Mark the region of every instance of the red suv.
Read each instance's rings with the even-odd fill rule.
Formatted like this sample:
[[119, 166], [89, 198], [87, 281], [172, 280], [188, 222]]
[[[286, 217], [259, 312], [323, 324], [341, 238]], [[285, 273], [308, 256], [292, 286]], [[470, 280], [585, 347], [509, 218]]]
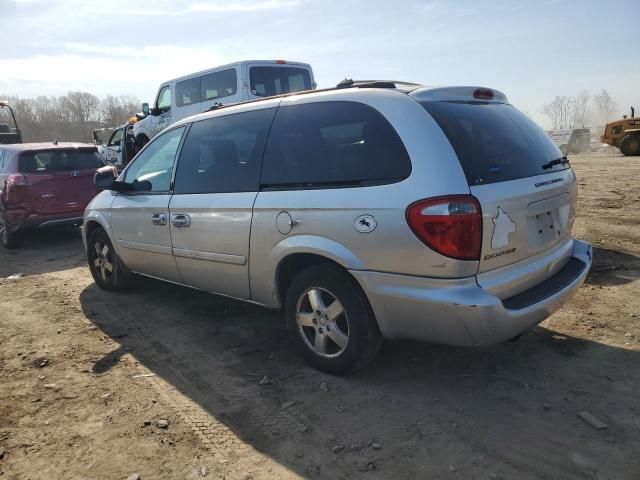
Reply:
[[97, 192], [92, 180], [96, 170], [105, 164], [94, 145], [74, 143], [55, 143], [41, 143], [0, 145], [0, 239], [6, 248], [16, 248], [21, 244], [25, 232], [33, 229], [66, 224], [81, 224], [85, 207]]

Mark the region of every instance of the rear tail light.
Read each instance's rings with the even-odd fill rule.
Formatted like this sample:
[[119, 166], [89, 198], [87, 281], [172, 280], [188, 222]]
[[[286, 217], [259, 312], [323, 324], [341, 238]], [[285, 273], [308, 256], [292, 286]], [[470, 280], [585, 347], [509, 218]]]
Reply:
[[16, 187], [25, 186], [27, 185], [26, 177], [22, 174], [11, 174], [5, 178], [5, 181], [2, 190], [2, 197], [4, 202], [19, 203], [22, 199], [23, 194], [19, 193], [26, 191], [23, 189], [16, 189]]
[[26, 179], [24, 175], [22, 174], [11, 174], [13, 175], [9, 175], [6, 179], [7, 186], [15, 185], [18, 186], [22, 186], [26, 185]]
[[494, 99], [494, 94], [492, 90], [488, 89], [476, 89], [473, 94], [473, 97], [477, 99], [490, 100]]
[[406, 213], [407, 222], [416, 236], [431, 249], [445, 256], [460, 260], [478, 260], [480, 256], [482, 237], [482, 216], [480, 204], [477, 199], [469, 195], [457, 195], [455, 196], [440, 197], [418, 201], [408, 207]]

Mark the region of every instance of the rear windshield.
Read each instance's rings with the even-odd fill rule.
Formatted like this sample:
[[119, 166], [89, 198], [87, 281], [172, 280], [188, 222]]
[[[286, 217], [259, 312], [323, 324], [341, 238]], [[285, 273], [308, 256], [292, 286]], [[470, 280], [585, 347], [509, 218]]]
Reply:
[[564, 156], [540, 127], [511, 105], [495, 103], [442, 101], [444, 102], [422, 102], [423, 107], [431, 114], [447, 136], [459, 159], [470, 186], [506, 181], [533, 176], [569, 168], [567, 163], [557, 165], [544, 169], [543, 165]]
[[311, 79], [309, 70], [302, 68], [273, 66], [275, 67], [250, 67], [250, 87], [253, 94], [259, 96], [272, 96], [287, 93], [311, 89]]
[[41, 173], [58, 172], [95, 169], [105, 165], [95, 149], [55, 149], [53, 150], [44, 150], [32, 152], [24, 152], [20, 157], [20, 171], [23, 173]]

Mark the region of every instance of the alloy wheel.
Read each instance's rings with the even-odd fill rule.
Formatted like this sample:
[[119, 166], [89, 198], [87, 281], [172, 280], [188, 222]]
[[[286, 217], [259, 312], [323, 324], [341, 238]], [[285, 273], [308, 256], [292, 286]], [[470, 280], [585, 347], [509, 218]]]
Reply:
[[113, 258], [109, 246], [104, 242], [98, 241], [94, 243], [95, 256], [93, 262], [94, 267], [97, 274], [103, 281], [108, 282], [111, 278], [113, 274]]
[[323, 357], [332, 358], [341, 355], [347, 347], [349, 339], [349, 321], [344, 308], [336, 296], [327, 290], [317, 287], [312, 287], [303, 292], [297, 303], [296, 312], [296, 320], [299, 332], [308, 347], [316, 354]]

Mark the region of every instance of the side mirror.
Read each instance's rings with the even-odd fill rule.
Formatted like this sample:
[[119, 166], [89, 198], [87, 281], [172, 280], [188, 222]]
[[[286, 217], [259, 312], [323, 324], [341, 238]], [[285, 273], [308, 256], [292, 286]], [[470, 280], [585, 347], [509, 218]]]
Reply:
[[145, 116], [148, 116], [150, 111], [149, 106], [149, 104], [145, 102], [145, 103], [142, 104], [142, 111]]
[[94, 184], [99, 188], [103, 190], [117, 190], [116, 186], [115, 181], [117, 177], [117, 171], [114, 167], [110, 166], [106, 166], [98, 169], [94, 176]]
[[152, 184], [150, 181], [146, 180], [138, 181], [140, 180], [134, 180], [133, 183], [129, 184], [132, 191], [151, 191], [152, 189]]

